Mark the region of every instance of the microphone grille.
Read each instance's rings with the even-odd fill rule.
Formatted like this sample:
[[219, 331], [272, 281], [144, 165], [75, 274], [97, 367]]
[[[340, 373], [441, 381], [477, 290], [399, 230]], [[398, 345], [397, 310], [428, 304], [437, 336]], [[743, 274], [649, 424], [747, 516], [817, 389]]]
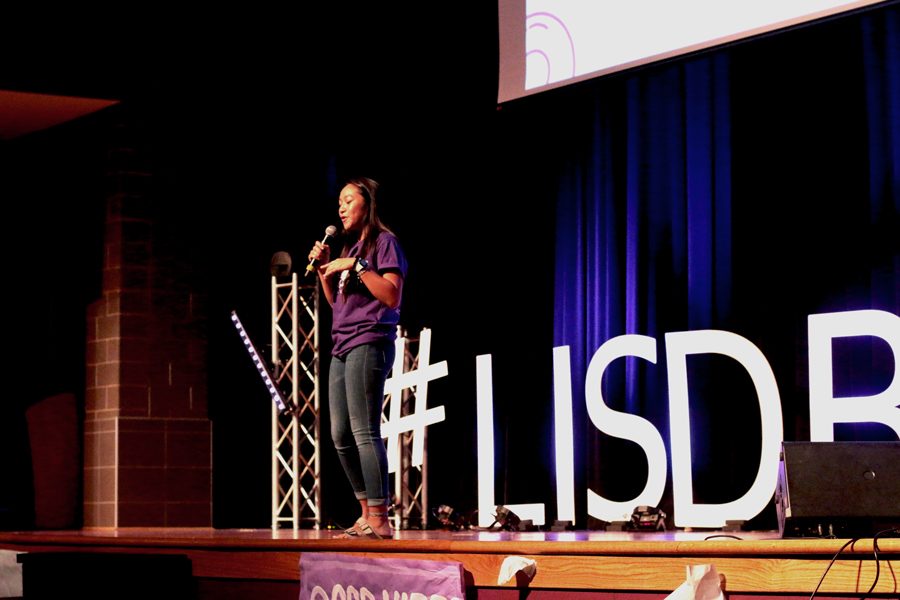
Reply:
[[331, 236], [333, 237], [337, 232], [337, 228], [332, 225], [330, 225], [326, 228], [325, 233], [327, 236]]

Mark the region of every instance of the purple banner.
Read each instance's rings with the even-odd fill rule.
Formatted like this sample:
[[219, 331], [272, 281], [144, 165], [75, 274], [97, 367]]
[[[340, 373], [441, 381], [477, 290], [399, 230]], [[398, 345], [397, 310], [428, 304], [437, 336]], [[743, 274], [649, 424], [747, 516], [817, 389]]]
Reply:
[[301, 600], [464, 600], [463, 566], [458, 562], [380, 558], [367, 558], [335, 553], [319, 553], [303, 552], [300, 561]]

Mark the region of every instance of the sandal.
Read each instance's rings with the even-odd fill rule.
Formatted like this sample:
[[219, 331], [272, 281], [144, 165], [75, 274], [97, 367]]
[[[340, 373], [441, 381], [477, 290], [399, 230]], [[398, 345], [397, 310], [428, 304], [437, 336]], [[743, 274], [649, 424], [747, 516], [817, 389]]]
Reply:
[[393, 539], [393, 532], [381, 534], [374, 530], [368, 522], [364, 521], [358, 524], [359, 533], [361, 538], [382, 540], [385, 539]]
[[366, 536], [364, 535], [361, 529], [362, 524], [366, 523], [364, 519], [361, 517], [349, 528], [345, 529], [342, 533], [337, 535], [335, 539], [354, 539]]

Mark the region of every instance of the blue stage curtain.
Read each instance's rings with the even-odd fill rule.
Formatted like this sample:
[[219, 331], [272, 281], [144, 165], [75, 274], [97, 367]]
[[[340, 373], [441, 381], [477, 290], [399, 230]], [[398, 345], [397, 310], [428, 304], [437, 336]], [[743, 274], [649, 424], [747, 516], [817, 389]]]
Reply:
[[[592, 113], [592, 138], [585, 153], [565, 163], [558, 197], [554, 345], [570, 346], [577, 423], [585, 423], [583, 377], [593, 352], [609, 339], [622, 334], [641, 334], [659, 338], [667, 331], [709, 328], [730, 310], [731, 278], [731, 192], [730, 113], [727, 55], [721, 54], [680, 63], [656, 72], [630, 77], [619, 89], [615, 101], [598, 101]], [[604, 397], [611, 407], [650, 419], [667, 440], [666, 373], [660, 343], [656, 366], [632, 357], [612, 366], [604, 380]], [[613, 480], [626, 499], [640, 491], [643, 471], [604, 460], [609, 454], [623, 455], [612, 439], [601, 449], [595, 428], [575, 433], [582, 446], [586, 434], [594, 491], [603, 494], [602, 482]]]
[[[771, 42], [708, 53], [585, 88], [567, 119], [589, 124], [558, 156], [560, 174], [557, 194], [554, 311], [554, 345], [570, 347], [576, 425], [576, 472], [592, 490], [616, 501], [634, 497], [645, 483], [646, 461], [637, 445], [600, 434], [587, 418], [583, 383], [592, 354], [608, 339], [623, 334], [642, 334], [657, 339], [657, 364], [630, 357], [612, 364], [603, 380], [603, 395], [613, 409], [643, 416], [655, 425], [669, 448], [664, 333], [711, 328], [735, 331], [774, 352], [775, 369], [786, 408], [786, 432], [787, 439], [803, 439], [804, 373], [805, 315], [774, 316], [775, 335], [754, 329], [775, 305], [794, 312], [876, 308], [897, 312], [900, 179], [900, 67], [897, 7], [886, 8], [794, 35], [787, 33]], [[854, 157], [860, 152], [847, 146], [860, 140], [868, 155], [854, 159], [838, 177], [841, 192], [852, 191], [852, 204], [870, 215], [870, 222], [839, 243], [869, 246], [850, 255], [863, 261], [832, 275], [826, 263], [806, 271], [801, 261], [821, 254], [829, 262], [840, 254], [824, 234], [804, 242], [806, 223], [825, 218], [802, 213], [835, 202], [827, 196], [830, 163], [814, 164], [822, 145], [798, 131], [790, 131], [793, 93], [812, 108], [805, 125]], [[714, 424], [723, 396], [705, 394], [706, 409], [692, 413], [695, 469], [702, 471], [712, 459], [711, 446], [735, 444], [728, 436], [742, 436], [740, 421]], [[809, 79], [831, 77], [814, 45], [832, 46], [834, 36], [848, 35], [853, 52], [839, 56], [838, 79], [822, 83], [822, 89], [839, 89], [842, 98], [825, 102], [866, 109], [867, 126], [855, 129], [859, 116], [832, 114], [820, 120], [818, 91], [803, 89]], [[724, 502], [740, 496], [751, 482], [733, 474], [758, 466], [758, 443], [740, 441], [745, 447], [718, 464], [717, 480], [695, 488], [698, 502]], [[697, 366], [711, 381], [742, 377], [740, 371], [716, 361]], [[784, 202], [779, 194], [792, 194], [795, 179], [809, 175], [817, 180], [803, 200]], [[762, 63], [800, 65], [796, 73], [783, 66], [776, 84], [758, 72], [759, 56], [768, 52]], [[793, 165], [771, 159], [796, 147], [809, 150]], [[806, 244], [797, 256], [790, 256], [790, 245], [778, 236], [787, 231]], [[829, 231], [841, 229], [841, 213], [823, 209]], [[764, 143], [752, 136], [757, 122], [775, 133]], [[871, 289], [861, 291], [855, 286], [861, 269], [871, 281]], [[764, 111], [783, 102], [790, 107], [771, 120]], [[854, 183], [865, 168], [869, 171], [868, 187]], [[751, 85], [758, 87], [753, 98], [740, 94]], [[790, 342], [777, 336], [792, 328]], [[769, 222], [780, 223], [774, 231], [765, 229]], [[803, 60], [814, 66], [806, 73]]]
[[868, 143], [869, 189], [871, 227], [880, 231], [877, 240], [886, 239], [889, 245], [876, 247], [874, 252], [888, 260], [893, 256], [893, 262], [882, 261], [883, 267], [872, 273], [872, 295], [884, 304], [877, 308], [896, 311], [900, 305], [898, 275], [900, 271], [900, 254], [897, 250], [900, 227], [898, 220], [900, 213], [900, 9], [894, 8], [883, 18], [873, 15], [866, 15], [862, 19]]

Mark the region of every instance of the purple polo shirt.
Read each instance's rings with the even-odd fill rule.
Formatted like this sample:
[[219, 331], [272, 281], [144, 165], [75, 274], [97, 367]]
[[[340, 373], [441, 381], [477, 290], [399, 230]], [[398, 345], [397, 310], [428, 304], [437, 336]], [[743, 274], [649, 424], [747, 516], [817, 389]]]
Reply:
[[[396, 330], [400, 314], [399, 308], [395, 309], [390, 308], [374, 297], [353, 271], [349, 270], [341, 273], [336, 283], [337, 291], [334, 298], [333, 309], [332, 336], [333, 341], [332, 356], [342, 356], [359, 345], [386, 340], [393, 341], [396, 337]], [[408, 267], [405, 257], [396, 237], [389, 232], [379, 232], [373, 253], [365, 257], [369, 264], [369, 268], [380, 274], [390, 271], [399, 272], [405, 279]], [[358, 257], [363, 243], [357, 242], [351, 249], [347, 256]]]

